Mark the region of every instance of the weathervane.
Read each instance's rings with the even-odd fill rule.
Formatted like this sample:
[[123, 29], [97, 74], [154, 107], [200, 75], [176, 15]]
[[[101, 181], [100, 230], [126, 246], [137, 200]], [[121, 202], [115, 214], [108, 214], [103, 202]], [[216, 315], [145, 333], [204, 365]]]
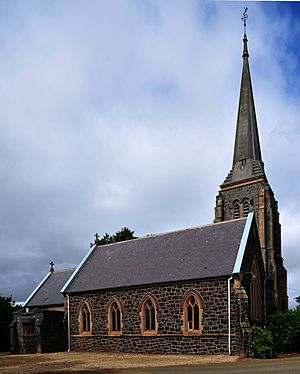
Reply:
[[246, 7], [245, 6], [243, 14], [241, 18], [242, 22], [243, 20], [244, 26], [244, 32], [246, 35], [246, 22], [248, 18], [248, 13], [247, 15], [248, 8]]

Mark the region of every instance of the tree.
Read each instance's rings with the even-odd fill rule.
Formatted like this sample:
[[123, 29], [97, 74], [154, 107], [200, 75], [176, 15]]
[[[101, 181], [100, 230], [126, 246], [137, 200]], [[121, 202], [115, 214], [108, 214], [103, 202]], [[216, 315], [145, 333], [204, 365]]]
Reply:
[[12, 321], [13, 316], [13, 312], [20, 308], [18, 307], [20, 306], [16, 306], [12, 298], [12, 296], [7, 297], [3, 296], [0, 296], [0, 338], [1, 336], [0, 343], [0, 351], [8, 351], [10, 348], [10, 324]]
[[109, 244], [113, 242], [113, 237], [111, 236], [107, 233], [103, 235], [101, 239], [99, 239], [99, 242], [98, 240], [97, 245], [102, 245]]
[[133, 239], [137, 239], [134, 235], [134, 231], [131, 230], [127, 227], [123, 227], [122, 229], [118, 231], [114, 234], [112, 236], [107, 233], [106, 233], [100, 238], [97, 232], [95, 235], [95, 238], [94, 243], [90, 243], [90, 247], [93, 247], [94, 245], [98, 246], [119, 242]]
[[296, 352], [300, 350], [300, 308], [295, 308], [283, 313], [279, 313], [270, 317], [268, 323], [268, 328], [271, 333], [273, 337], [275, 351], [278, 353], [284, 352], [287, 353]]
[[137, 238], [134, 235], [134, 231], [132, 231], [127, 227], [123, 227], [121, 230], [116, 232], [113, 236], [113, 242], [117, 242], [129, 240]]

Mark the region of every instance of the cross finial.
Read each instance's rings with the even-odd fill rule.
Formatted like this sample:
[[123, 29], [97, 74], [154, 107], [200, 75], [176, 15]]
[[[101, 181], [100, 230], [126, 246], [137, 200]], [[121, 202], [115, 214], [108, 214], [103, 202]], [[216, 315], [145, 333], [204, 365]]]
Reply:
[[90, 247], [91, 249], [94, 245], [98, 245], [100, 240], [99, 239], [99, 234], [97, 233], [94, 235], [95, 237], [94, 243], [90, 243]]
[[54, 272], [54, 263], [52, 260], [49, 264], [50, 266], [50, 270], [48, 271], [53, 272]]
[[245, 6], [243, 14], [241, 18], [242, 22], [243, 20], [244, 28], [244, 32], [246, 35], [246, 22], [248, 18], [248, 13], [247, 15], [248, 8], [246, 7]]

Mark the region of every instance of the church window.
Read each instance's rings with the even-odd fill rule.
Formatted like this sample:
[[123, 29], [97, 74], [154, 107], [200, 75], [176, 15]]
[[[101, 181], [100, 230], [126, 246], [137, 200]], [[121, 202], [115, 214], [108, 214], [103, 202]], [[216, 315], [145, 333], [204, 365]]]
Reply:
[[117, 300], [113, 300], [110, 304], [108, 310], [109, 333], [113, 335], [119, 335], [121, 334], [122, 322], [122, 314], [121, 307], [118, 301]]
[[261, 307], [262, 303], [261, 292], [261, 278], [258, 263], [256, 257], [254, 257], [251, 268], [252, 280], [251, 278], [250, 289], [250, 316], [252, 321], [260, 321], [261, 319]]
[[202, 305], [201, 301], [199, 297], [193, 293], [187, 297], [185, 301], [183, 306], [184, 308], [184, 329], [186, 334], [200, 334], [201, 332], [201, 327], [202, 309]]
[[233, 218], [235, 219], [240, 218], [240, 205], [238, 201], [236, 201], [233, 206]]
[[156, 335], [157, 331], [157, 306], [155, 301], [152, 297], [148, 296], [145, 300], [142, 305], [141, 312], [142, 326], [141, 324], [142, 329], [142, 333], [146, 335]]
[[79, 317], [79, 322], [80, 334], [91, 334], [91, 311], [90, 307], [86, 301], [85, 301], [81, 304], [80, 308]]
[[246, 217], [248, 216], [249, 212], [249, 202], [248, 200], [244, 200], [243, 205], [243, 216]]
[[23, 336], [33, 336], [35, 333], [35, 327], [33, 322], [25, 322], [27, 323], [23, 323]]

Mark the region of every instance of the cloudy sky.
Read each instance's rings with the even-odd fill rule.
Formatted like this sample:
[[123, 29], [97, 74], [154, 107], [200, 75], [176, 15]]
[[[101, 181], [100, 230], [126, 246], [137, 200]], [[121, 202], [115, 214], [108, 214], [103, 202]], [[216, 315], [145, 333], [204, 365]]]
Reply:
[[31, 1], [1, 0], [0, 5], [0, 157], [0, 295], [12, 295], [17, 300], [24, 300], [47, 273], [51, 259], [60, 268], [76, 266], [86, 254], [95, 232], [111, 234], [126, 225], [139, 236], [205, 224], [213, 221], [215, 199], [220, 185], [231, 168], [242, 63], [242, 44], [243, 26], [240, 19], [245, 5], [249, 7], [248, 33], [251, 70], [263, 157], [267, 175], [279, 204], [282, 227], [283, 253], [289, 276], [290, 305], [294, 305], [293, 297], [300, 295], [300, 212], [298, 204], [300, 193], [300, 64], [300, 4], [296, 2], [231, 2], [159, 0], [72, 0]]

